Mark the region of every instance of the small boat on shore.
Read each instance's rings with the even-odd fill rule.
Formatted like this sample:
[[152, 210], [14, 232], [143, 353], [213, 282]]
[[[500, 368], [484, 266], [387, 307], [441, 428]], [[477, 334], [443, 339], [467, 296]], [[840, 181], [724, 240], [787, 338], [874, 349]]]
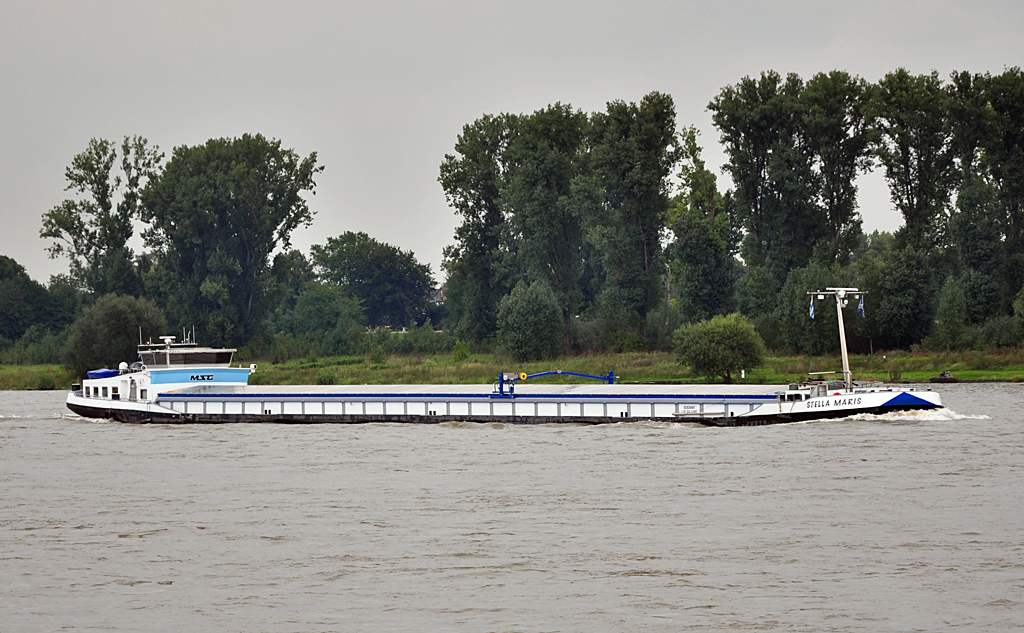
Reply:
[[934, 383], [957, 383], [961, 382], [960, 379], [953, 376], [947, 371], [942, 371], [939, 376], [929, 378], [929, 382]]

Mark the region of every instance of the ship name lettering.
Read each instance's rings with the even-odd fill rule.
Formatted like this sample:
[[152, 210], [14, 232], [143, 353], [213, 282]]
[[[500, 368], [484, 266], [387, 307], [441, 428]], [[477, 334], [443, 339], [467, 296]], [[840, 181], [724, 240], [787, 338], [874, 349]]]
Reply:
[[861, 398], [856, 398], [836, 399], [832, 405], [838, 407], [841, 406], [855, 406], [861, 404]]

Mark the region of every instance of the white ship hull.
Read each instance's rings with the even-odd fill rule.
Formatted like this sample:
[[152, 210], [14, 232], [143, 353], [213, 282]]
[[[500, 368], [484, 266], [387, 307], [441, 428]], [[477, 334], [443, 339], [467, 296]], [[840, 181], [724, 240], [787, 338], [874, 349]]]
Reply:
[[196, 388], [160, 393], [150, 401], [115, 400], [85, 396], [80, 392], [68, 394], [68, 407], [81, 415], [137, 423], [357, 423], [380, 422], [431, 423], [458, 421], [497, 422], [523, 424], [574, 423], [600, 424], [636, 420], [690, 421], [719, 426], [747, 426], [841, 417], [862, 414], [942, 407], [938, 392], [885, 388], [822, 391], [822, 385], [789, 389], [784, 386], [651, 385], [523, 385], [513, 394], [497, 394], [487, 385], [417, 385], [304, 387], [218, 387]]

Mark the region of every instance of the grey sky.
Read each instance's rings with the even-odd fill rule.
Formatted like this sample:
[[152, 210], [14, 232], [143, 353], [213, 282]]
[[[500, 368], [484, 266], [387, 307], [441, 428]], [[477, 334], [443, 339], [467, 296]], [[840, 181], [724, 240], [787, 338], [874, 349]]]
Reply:
[[[412, 250], [438, 274], [442, 248], [451, 242], [456, 221], [437, 182], [438, 167], [464, 125], [487, 113], [532, 111], [558, 101], [592, 113], [613, 99], [635, 101], [654, 89], [674, 95], [680, 126], [697, 125], [708, 163], [718, 170], [724, 159], [705, 105], [724, 86], [767, 69], [810, 75], [839, 68], [875, 81], [901, 65], [915, 73], [961, 70], [996, 73], [1024, 62], [1024, 2], [720, 2], [530, 2], [240, 2], [59, 2], [7, 0], [0, 5], [0, 148], [0, 253], [16, 258], [39, 282], [67, 269], [65, 260], [49, 260], [39, 235], [40, 216], [65, 198], [63, 170], [93, 136], [119, 141], [125, 135], [142, 134], [170, 155], [172, 147], [257, 131], [304, 155], [316, 151], [324, 168], [309, 206], [317, 212], [312, 227], [295, 233], [293, 243], [304, 250], [348, 229]], [[895, 230], [901, 223], [878, 172], [862, 179], [860, 203], [866, 229]]]

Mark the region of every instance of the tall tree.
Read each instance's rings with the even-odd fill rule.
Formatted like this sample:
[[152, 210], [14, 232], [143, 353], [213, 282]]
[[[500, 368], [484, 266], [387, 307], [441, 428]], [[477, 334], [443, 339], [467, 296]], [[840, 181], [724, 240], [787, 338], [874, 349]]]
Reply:
[[505, 227], [505, 215], [501, 205], [501, 190], [505, 181], [507, 168], [505, 151], [514, 134], [516, 117], [507, 115], [493, 116], [487, 115], [464, 127], [455, 144], [455, 154], [446, 155], [440, 167], [440, 182], [449, 203], [462, 218], [455, 235], [456, 244], [445, 248], [443, 267], [447, 273], [447, 290], [446, 303], [455, 332], [462, 337], [478, 341], [493, 335], [497, 327], [498, 306], [509, 287], [502, 273], [501, 235]]
[[181, 325], [195, 324], [214, 344], [243, 344], [256, 332], [266, 311], [270, 257], [279, 246], [287, 248], [292, 230], [311, 223], [312, 215], [302, 194], [315, 190], [314, 175], [323, 169], [317, 166], [315, 152], [302, 160], [293, 150], [282, 148], [280, 141], [247, 134], [237, 139], [212, 139], [202, 146], [178, 146], [159, 178], [151, 181], [142, 193], [143, 217], [153, 226], [143, 234], [147, 244], [157, 252], [157, 263], [168, 289], [171, 318]]
[[314, 245], [310, 251], [318, 277], [322, 280], [334, 284], [361, 300], [368, 321], [371, 326], [403, 327], [424, 320], [433, 288], [433, 281], [429, 265], [418, 263], [413, 253], [378, 241], [363, 233], [346, 232], [340, 236], [328, 238], [326, 245]]
[[606, 112], [594, 114], [592, 125], [592, 153], [594, 174], [603, 192], [604, 209], [592, 235], [601, 251], [607, 277], [600, 301], [609, 324], [620, 332], [634, 331], [645, 337], [647, 314], [657, 306], [662, 296], [662, 281], [665, 271], [662, 254], [661, 238], [669, 204], [668, 179], [680, 157], [676, 141], [675, 107], [671, 96], [653, 91], [638, 104], [615, 101], [608, 103]]
[[942, 289], [936, 315], [936, 322], [929, 339], [935, 346], [951, 350], [962, 349], [967, 342], [967, 327], [966, 316], [968, 304], [963, 286], [957, 278], [950, 276]]
[[820, 186], [812, 166], [814, 155], [804, 130], [801, 97], [803, 82], [796, 74], [789, 74], [784, 78], [774, 71], [766, 71], [757, 79], [746, 77], [734, 86], [726, 86], [708, 105], [729, 159], [725, 167], [733, 179], [738, 214], [746, 233], [740, 253], [748, 265], [766, 268], [775, 290], [780, 287], [790, 269], [807, 265], [815, 244], [825, 235], [823, 213], [815, 203]]
[[911, 249], [903, 249], [893, 252], [879, 279], [877, 306], [877, 320], [880, 325], [882, 346], [889, 349], [908, 348], [913, 344], [919, 343], [930, 333], [934, 320], [938, 290], [935, 283], [934, 267], [925, 253]]
[[271, 266], [269, 276], [269, 287], [268, 300], [273, 308], [275, 325], [279, 326], [284, 321], [284, 316], [294, 310], [299, 295], [307, 284], [315, 279], [312, 265], [302, 252], [296, 249], [276, 253]]
[[75, 156], [65, 172], [68, 190], [74, 191], [80, 198], [66, 200], [43, 215], [43, 226], [39, 235], [56, 241], [47, 248], [51, 258], [66, 256], [69, 260], [71, 277], [79, 286], [98, 296], [108, 293], [139, 294], [141, 287], [133, 263], [134, 253], [127, 243], [134, 233], [134, 222], [139, 219], [138, 206], [140, 191], [153, 176], [164, 156], [156, 146], [150, 147], [145, 137], [124, 137], [120, 150], [120, 173], [116, 173], [118, 154], [116, 143], [101, 139], [91, 139], [85, 151]]
[[585, 114], [566, 105], [557, 104], [520, 118], [517, 133], [506, 152], [509, 176], [500, 194], [508, 217], [510, 242], [509, 250], [515, 250], [517, 263], [530, 283], [544, 282], [557, 296], [566, 336], [571, 318], [578, 313], [582, 299], [580, 283], [583, 272], [583, 229], [579, 203], [572, 184], [582, 171], [588, 120]]
[[0, 338], [14, 340], [20, 338], [31, 325], [45, 322], [48, 311], [48, 294], [46, 288], [31, 279], [23, 267], [13, 259], [0, 254]]
[[680, 133], [681, 162], [680, 177], [682, 189], [669, 213], [669, 227], [674, 238], [668, 245], [667, 251], [673, 286], [677, 294], [683, 320], [687, 322], [703, 321], [732, 311], [734, 302], [735, 276], [735, 236], [729, 214], [724, 212], [724, 200], [717, 188], [716, 175], [707, 168], [702, 158], [695, 128], [689, 127]]
[[999, 205], [994, 187], [978, 174], [971, 174], [963, 181], [957, 197], [956, 212], [949, 222], [950, 241], [963, 269], [963, 278], [958, 280], [958, 292], [963, 292], [966, 298], [966, 316], [969, 323], [980, 323], [1002, 311], [1009, 312], [1012, 295], [1005, 286], [1005, 272], [1006, 248], [1000, 228], [999, 217]]
[[903, 216], [905, 224], [896, 234], [900, 248], [927, 249], [943, 242], [948, 217], [949, 199], [954, 178], [953, 153], [950, 148], [949, 97], [937, 73], [916, 76], [901, 68], [886, 75], [879, 83], [870, 107], [880, 135], [875, 154], [884, 167], [893, 203]]
[[821, 188], [821, 202], [826, 214], [828, 237], [828, 262], [832, 261], [844, 253], [848, 255], [856, 245], [861, 233], [861, 221], [857, 210], [855, 178], [873, 166], [870, 154], [873, 129], [867, 106], [871, 94], [866, 80], [850, 76], [845, 70], [815, 74], [807, 83], [801, 96], [803, 104], [803, 125], [819, 176]]
[[950, 150], [954, 163], [956, 181], [962, 188], [967, 181], [984, 173], [985, 167], [980, 158], [983, 147], [988, 144], [992, 130], [992, 111], [987, 102], [986, 87], [986, 76], [962, 71], [951, 73], [950, 82], [945, 88], [948, 95], [948, 112], [950, 127]]
[[985, 79], [985, 89], [991, 120], [989, 133], [985, 135], [984, 151], [986, 164], [998, 193], [1001, 221], [1007, 249], [1008, 290], [1015, 295], [1024, 283], [1024, 74], [1019, 67], [1013, 67], [997, 75]]

